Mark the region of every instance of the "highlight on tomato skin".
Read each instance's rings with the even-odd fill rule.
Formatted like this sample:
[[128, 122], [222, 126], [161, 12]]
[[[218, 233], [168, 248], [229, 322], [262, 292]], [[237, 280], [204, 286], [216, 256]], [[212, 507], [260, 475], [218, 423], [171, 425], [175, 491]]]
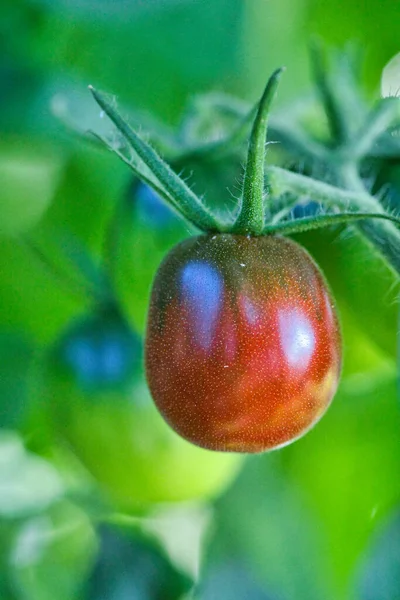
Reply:
[[286, 238], [274, 236], [253, 237], [225, 234], [207, 234], [185, 240], [171, 251], [159, 268], [152, 291], [148, 320], [146, 346], [146, 374], [152, 396], [162, 415], [175, 431], [192, 443], [211, 450], [256, 453], [284, 446], [306, 433], [325, 413], [337, 389], [341, 367], [341, 338], [338, 320], [331, 296], [322, 273], [309, 255], [300, 245]]

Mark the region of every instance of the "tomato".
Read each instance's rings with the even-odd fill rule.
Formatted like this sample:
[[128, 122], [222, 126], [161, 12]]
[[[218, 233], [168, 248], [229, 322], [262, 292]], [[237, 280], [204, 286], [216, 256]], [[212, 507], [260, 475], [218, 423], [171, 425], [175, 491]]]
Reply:
[[67, 442], [68, 447], [94, 477], [105, 494], [118, 507], [128, 511], [142, 510], [149, 503], [208, 498], [221, 492], [233, 478], [241, 462], [234, 455], [217, 455], [195, 447], [181, 439], [166, 425], [152, 402], [141, 373], [142, 346], [140, 338], [131, 331], [117, 310], [112, 309], [98, 314], [85, 316], [68, 328], [45, 357], [42, 367], [42, 384], [39, 388], [40, 402], [46, 405], [53, 427], [61, 442]]
[[258, 452], [282, 446], [298, 438], [314, 425], [327, 409], [337, 388], [341, 365], [341, 340], [337, 317], [326, 283], [319, 269], [304, 249], [293, 241], [280, 237], [251, 237], [222, 234], [193, 237], [181, 243], [172, 250], [160, 267], [153, 287], [147, 327], [146, 360], [147, 378], [154, 401], [167, 422], [183, 437], [202, 447], [218, 451]]

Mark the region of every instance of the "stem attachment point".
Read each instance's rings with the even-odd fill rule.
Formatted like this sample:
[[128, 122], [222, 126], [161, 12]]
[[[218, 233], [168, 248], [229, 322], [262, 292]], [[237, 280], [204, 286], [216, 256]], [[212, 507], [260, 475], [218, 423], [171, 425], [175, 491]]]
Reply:
[[285, 68], [276, 69], [269, 79], [258, 107], [250, 138], [243, 187], [241, 207], [233, 229], [237, 233], [256, 235], [261, 235], [264, 227], [265, 216], [264, 197], [264, 188], [266, 141], [268, 119], [270, 112], [270, 108], [276, 94], [280, 78]]

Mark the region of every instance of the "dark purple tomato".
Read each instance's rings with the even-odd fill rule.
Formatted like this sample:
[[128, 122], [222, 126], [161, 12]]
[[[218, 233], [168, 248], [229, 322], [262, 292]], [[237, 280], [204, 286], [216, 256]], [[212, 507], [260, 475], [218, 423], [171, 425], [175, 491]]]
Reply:
[[159, 268], [153, 287], [148, 320], [146, 347], [146, 368], [148, 381], [153, 398], [162, 415], [175, 431], [196, 445], [217, 451], [260, 452], [285, 445], [301, 436], [317, 422], [327, 409], [337, 388], [341, 367], [341, 339], [338, 321], [332, 299], [323, 276], [307, 252], [297, 243], [282, 237], [248, 237], [236, 235], [219, 234], [198, 236], [184, 241], [171, 251]]

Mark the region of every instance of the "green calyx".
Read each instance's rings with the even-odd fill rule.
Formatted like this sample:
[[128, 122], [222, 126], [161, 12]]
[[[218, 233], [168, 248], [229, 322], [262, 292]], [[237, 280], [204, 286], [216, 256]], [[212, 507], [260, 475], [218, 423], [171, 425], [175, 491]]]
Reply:
[[[400, 152], [389, 138], [393, 128], [400, 125], [400, 100], [396, 98], [384, 99], [370, 112], [361, 106], [348, 72], [336, 83], [328, 77], [320, 47], [315, 43], [312, 48], [312, 62], [317, 89], [327, 117], [331, 139], [323, 142], [308, 136], [295, 122], [291, 128], [290, 120], [270, 118], [270, 111], [284, 68], [277, 69], [270, 77], [260, 101], [255, 109], [245, 110], [232, 104], [226, 109], [237, 114], [238, 123], [226, 138], [185, 148], [188, 157], [217, 157], [229, 153], [242, 142], [253, 120], [249, 141], [242, 190], [235, 214], [219, 214], [208, 207], [202, 198], [198, 197], [185, 182], [129, 124], [121, 115], [107, 96], [90, 86], [94, 99], [116, 127], [119, 136], [118, 144], [104, 138], [99, 139], [133, 170], [136, 175], [191, 224], [201, 231], [231, 233], [254, 236], [280, 234], [289, 235], [313, 229], [335, 225], [355, 224], [396, 272], [400, 274], [400, 220], [397, 215], [389, 214], [380, 201], [366, 190], [359, 174], [359, 168], [363, 160], [390, 151], [390, 156]], [[265, 166], [268, 122], [273, 136], [295, 159], [299, 157], [329, 173], [328, 183], [275, 166]], [[300, 202], [316, 202], [320, 208], [313, 216], [294, 218], [292, 208]]]

